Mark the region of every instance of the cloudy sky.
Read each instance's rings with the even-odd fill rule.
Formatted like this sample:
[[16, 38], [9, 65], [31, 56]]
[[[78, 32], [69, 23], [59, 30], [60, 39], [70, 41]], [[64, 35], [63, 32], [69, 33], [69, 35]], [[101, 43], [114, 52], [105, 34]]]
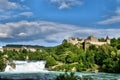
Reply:
[[63, 41], [62, 40], [72, 36], [76, 37], [85, 38], [90, 35], [93, 35], [99, 38], [100, 37], [106, 37], [107, 35], [111, 37], [111, 38], [116, 37], [120, 37], [120, 0], [0, 0], [0, 46], [8, 44], [26, 44], [37, 45], [50, 46], [54, 46], [59, 44]]

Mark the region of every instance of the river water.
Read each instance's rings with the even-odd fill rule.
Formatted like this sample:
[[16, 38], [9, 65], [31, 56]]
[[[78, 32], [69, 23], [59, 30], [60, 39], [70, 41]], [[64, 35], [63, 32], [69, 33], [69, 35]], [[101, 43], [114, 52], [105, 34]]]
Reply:
[[[5, 70], [5, 72], [0, 72], [0, 80], [55, 80], [56, 76], [60, 74], [64, 74], [64, 72], [62, 72], [48, 71], [45, 69], [45, 65], [46, 61], [12, 61], [16, 64], [16, 68], [13, 68], [8, 64]], [[85, 79], [85, 80], [120, 80], [120, 74], [116, 74], [104, 73], [96, 73], [80, 72], [76, 72], [75, 75], [77, 75], [81, 77], [82, 79], [83, 80]], [[84, 78], [88, 78], [86, 79]]]
[[[60, 74], [63, 74], [65, 72], [56, 72], [50, 71], [48, 72], [0, 72], [0, 80], [55, 80], [56, 76]], [[77, 72], [74, 74], [79, 76], [84, 80], [85, 78], [89, 78], [86, 80], [120, 80], [120, 74], [116, 74], [104, 73], [89, 73], [85, 72], [87, 73], [83, 72], [85, 73], [81, 72]]]

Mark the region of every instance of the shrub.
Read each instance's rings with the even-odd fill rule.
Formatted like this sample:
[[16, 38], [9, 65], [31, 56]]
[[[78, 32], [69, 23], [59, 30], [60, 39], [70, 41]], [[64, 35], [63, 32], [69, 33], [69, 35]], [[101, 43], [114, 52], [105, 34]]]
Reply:
[[74, 75], [74, 73], [72, 71], [69, 75], [66, 71], [64, 74], [61, 74], [57, 76], [55, 80], [82, 80], [81, 77]]

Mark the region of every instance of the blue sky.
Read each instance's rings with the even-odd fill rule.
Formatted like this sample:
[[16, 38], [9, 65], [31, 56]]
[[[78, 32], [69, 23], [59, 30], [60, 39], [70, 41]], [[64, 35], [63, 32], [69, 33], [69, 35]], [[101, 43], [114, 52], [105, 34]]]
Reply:
[[67, 38], [72, 36], [74, 37], [85, 38], [90, 35], [93, 35], [99, 38], [100, 37], [106, 37], [107, 35], [111, 38], [116, 37], [114, 38], [120, 37], [120, 0], [0, 0], [0, 46], [8, 44], [25, 44], [38, 45], [49, 46], [53, 46], [57, 45], [61, 43], [63, 39], [67, 39]]

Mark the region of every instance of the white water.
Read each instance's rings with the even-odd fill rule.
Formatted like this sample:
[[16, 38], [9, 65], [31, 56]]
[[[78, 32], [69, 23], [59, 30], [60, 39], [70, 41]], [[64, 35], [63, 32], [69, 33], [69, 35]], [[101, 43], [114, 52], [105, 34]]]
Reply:
[[16, 66], [14, 70], [10, 65], [7, 65], [6, 69], [5, 67], [5, 72], [34, 72], [47, 71], [46, 69], [45, 71], [45, 67], [46, 61], [13, 61], [13, 64], [14, 62]]
[[[11, 79], [15, 80], [16, 79], [20, 79], [18, 80], [23, 79], [29, 78], [33, 80], [54, 80], [54, 79], [58, 74], [65, 73], [63, 72], [52, 72], [50, 71], [46, 73], [43, 73], [47, 71], [46, 69], [45, 71], [45, 67], [46, 61], [14, 61], [12, 62], [16, 64], [16, 68], [14, 69], [9, 65], [8, 64], [5, 70], [5, 72], [1, 73], [0, 72], [0, 77], [4, 79], [5, 80], [6, 78], [10, 80]], [[82, 79], [83, 80], [85, 79], [83, 78], [88, 78], [88, 80], [120, 80], [120, 74], [116, 74], [102, 73], [78, 73], [80, 72], [76, 73], [76, 75], [79, 75]]]

